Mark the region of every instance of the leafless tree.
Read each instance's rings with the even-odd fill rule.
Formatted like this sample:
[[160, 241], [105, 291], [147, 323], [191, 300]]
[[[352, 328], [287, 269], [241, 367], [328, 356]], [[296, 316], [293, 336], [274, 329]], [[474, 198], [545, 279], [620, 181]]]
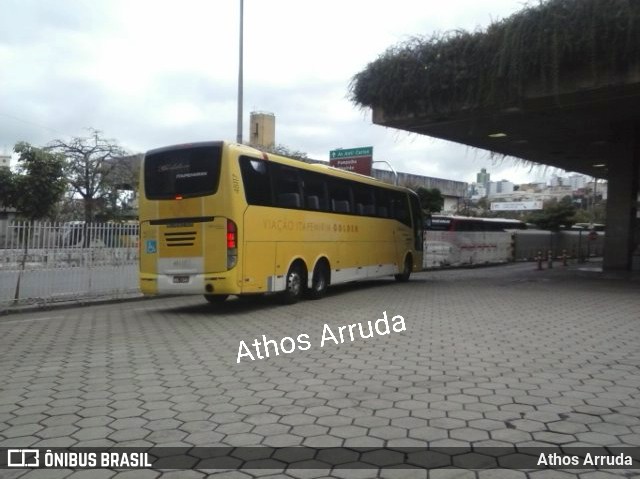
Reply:
[[65, 173], [73, 195], [78, 195], [82, 198], [84, 205], [84, 218], [87, 223], [94, 221], [96, 214], [99, 210], [102, 202], [112, 193], [113, 187], [121, 173], [119, 169], [120, 163], [118, 159], [125, 155], [124, 149], [119, 146], [116, 140], [103, 138], [101, 130], [89, 129], [89, 135], [85, 137], [75, 137], [68, 141], [56, 139], [48, 146], [50, 150], [61, 153], [66, 158]]

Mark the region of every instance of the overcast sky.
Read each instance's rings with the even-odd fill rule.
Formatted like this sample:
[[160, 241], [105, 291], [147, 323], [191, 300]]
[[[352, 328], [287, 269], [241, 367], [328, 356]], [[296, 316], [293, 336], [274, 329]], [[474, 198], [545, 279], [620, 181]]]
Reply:
[[[63, 0], [52, 2], [37, 0], [2, 0], [0, 7], [0, 149], [8, 152], [20, 139], [40, 146], [54, 139], [84, 135], [88, 127], [99, 129], [133, 153], [175, 143], [236, 138], [239, 0]], [[492, 162], [487, 153], [446, 142], [371, 124], [371, 111], [359, 109], [347, 99], [350, 79], [389, 47], [415, 36], [461, 28], [474, 30], [522, 9], [522, 0], [244, 0], [244, 136], [246, 141], [250, 111], [267, 111], [276, 115], [276, 142], [307, 153], [312, 158], [327, 160], [330, 149], [374, 146], [374, 160], [388, 160], [399, 171], [463, 181], [475, 181], [475, 173], [485, 166], [494, 180], [507, 179], [520, 182], [542, 178], [543, 171], [514, 166], [511, 161]]]

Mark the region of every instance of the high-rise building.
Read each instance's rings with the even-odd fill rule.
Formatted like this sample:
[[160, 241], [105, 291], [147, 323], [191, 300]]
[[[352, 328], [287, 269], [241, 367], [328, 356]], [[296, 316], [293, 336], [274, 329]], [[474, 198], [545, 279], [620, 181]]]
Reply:
[[478, 185], [482, 185], [486, 190], [490, 181], [490, 173], [487, 173], [486, 168], [482, 168], [480, 172], [477, 173], [477, 177], [476, 182]]
[[553, 187], [564, 186], [565, 182], [564, 178], [560, 177], [556, 174], [553, 174], [550, 180], [550, 186]]
[[588, 178], [583, 175], [578, 174], [574, 174], [568, 177], [568, 183], [571, 188], [572, 192], [577, 190], [585, 187], [587, 183], [587, 179]]
[[9, 168], [10, 168], [11, 164], [11, 157], [10, 155], [0, 154], [0, 168], [4, 167]]
[[275, 116], [273, 113], [263, 112], [250, 112], [250, 138], [249, 143], [253, 146], [268, 148], [273, 148], [275, 145]]
[[497, 182], [490, 182], [487, 190], [488, 196], [491, 196], [499, 194], [504, 194], [513, 193], [514, 189], [514, 184], [507, 180], [502, 180]]

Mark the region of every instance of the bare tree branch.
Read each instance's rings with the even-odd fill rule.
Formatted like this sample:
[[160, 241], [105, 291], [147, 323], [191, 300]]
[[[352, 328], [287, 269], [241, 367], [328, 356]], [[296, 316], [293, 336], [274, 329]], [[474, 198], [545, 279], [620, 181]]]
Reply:
[[57, 139], [51, 142], [47, 148], [48, 150], [62, 154], [66, 160], [65, 173], [72, 191], [82, 197], [84, 204], [84, 216], [86, 222], [94, 221], [97, 212], [96, 205], [108, 197], [113, 197], [114, 180], [117, 173], [118, 159], [126, 154], [125, 150], [119, 146], [116, 140], [104, 138], [101, 131], [94, 129], [89, 129], [89, 134], [84, 137], [75, 137], [68, 141]]

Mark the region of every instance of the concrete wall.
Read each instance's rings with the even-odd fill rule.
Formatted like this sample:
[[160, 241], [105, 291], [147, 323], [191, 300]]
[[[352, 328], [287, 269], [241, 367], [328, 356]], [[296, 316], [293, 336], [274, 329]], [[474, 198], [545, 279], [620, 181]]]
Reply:
[[[464, 182], [430, 177], [401, 172], [398, 172], [398, 184], [406, 186], [421, 186], [425, 188], [438, 188], [444, 196], [449, 196], [459, 198], [464, 198], [469, 184]], [[395, 176], [393, 172], [374, 168], [372, 172], [373, 177], [392, 184], [395, 182]]]

